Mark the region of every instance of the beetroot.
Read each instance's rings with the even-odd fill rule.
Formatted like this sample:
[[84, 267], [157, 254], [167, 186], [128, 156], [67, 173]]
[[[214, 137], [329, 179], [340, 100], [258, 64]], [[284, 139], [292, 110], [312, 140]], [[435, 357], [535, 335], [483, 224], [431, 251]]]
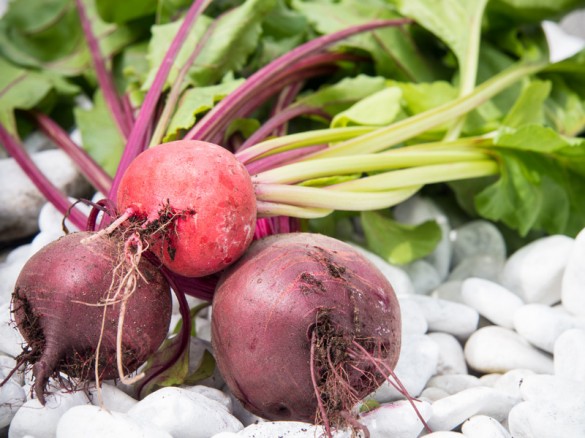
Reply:
[[122, 364], [125, 373], [134, 372], [158, 348], [167, 335], [171, 312], [171, 298], [168, 284], [158, 269], [143, 257], [137, 267], [136, 282], [126, 298], [120, 290], [115, 297], [114, 293], [122, 284], [122, 276], [129, 273], [120, 257], [126, 251], [118, 246], [122, 240], [86, 232], [80, 232], [65, 236], [41, 249], [26, 263], [17, 280], [12, 303], [15, 322], [28, 345], [21, 356], [21, 360], [33, 364], [36, 396], [44, 403], [45, 386], [49, 378], [63, 372], [71, 377], [85, 380], [95, 378], [96, 349], [100, 340], [97, 371], [99, 380], [118, 376], [116, 348], [118, 324], [122, 300], [126, 304], [122, 333]]
[[400, 352], [401, 326], [399, 306], [392, 287], [383, 275], [367, 260], [349, 245], [326, 236], [306, 233], [292, 233], [271, 236], [253, 243], [248, 252], [223, 274], [213, 299], [212, 340], [217, 364], [230, 389], [246, 408], [260, 417], [273, 420], [297, 420], [336, 425], [347, 424], [349, 410], [358, 401], [379, 387], [396, 363]]
[[241, 256], [253, 239], [256, 219], [256, 198], [249, 173], [231, 152], [217, 145], [200, 141], [179, 140], [151, 148], [141, 154], [132, 162], [123, 175], [117, 194], [118, 209], [121, 214], [130, 210], [130, 218], [141, 225], [146, 233], [145, 240], [164, 265], [176, 273], [188, 277], [200, 277], [220, 271]]

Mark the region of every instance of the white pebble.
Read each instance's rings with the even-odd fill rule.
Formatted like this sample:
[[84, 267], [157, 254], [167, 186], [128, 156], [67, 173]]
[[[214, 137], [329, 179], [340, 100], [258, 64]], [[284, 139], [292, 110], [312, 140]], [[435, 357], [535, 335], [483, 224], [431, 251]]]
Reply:
[[313, 425], [308, 423], [291, 421], [279, 421], [275, 422], [263, 422], [248, 426], [236, 434], [238, 437], [253, 438], [273, 438], [277, 437], [282, 438], [312, 438], [320, 436], [323, 431], [322, 427]]
[[[367, 427], [370, 434], [370, 438], [409, 438], [418, 436], [423, 429], [423, 425], [410, 402], [406, 400], [401, 400], [391, 403], [383, 404], [378, 408], [371, 411], [360, 416], [359, 422]], [[430, 403], [422, 401], [415, 401], [414, 404], [422, 417], [426, 421], [430, 418], [432, 410]]]
[[438, 431], [423, 436], [426, 438], [464, 438], [464, 436], [462, 433], [450, 431]]
[[448, 396], [452, 395], [440, 388], [432, 387], [426, 387], [419, 396], [418, 398], [432, 402]]
[[[34, 436], [36, 438], [45, 438], [54, 437], [56, 433], [58, 422], [65, 413], [75, 406], [84, 405], [90, 403], [87, 397], [82, 391], [68, 392], [61, 390], [46, 396], [46, 404], [43, 406], [38, 399], [30, 399], [18, 410], [10, 425], [9, 434], [9, 438], [22, 438], [28, 435]], [[82, 433], [76, 436], [84, 436]]]
[[[137, 403], [139, 402], [115, 386], [104, 382], [100, 387], [101, 393], [101, 401], [105, 409], [121, 413], [125, 413]], [[98, 391], [95, 386], [89, 387], [89, 391], [91, 403], [97, 406], [100, 406], [100, 396], [98, 395]]]
[[479, 318], [477, 311], [466, 305], [445, 300], [419, 295], [412, 295], [409, 298], [415, 301], [421, 309], [427, 321], [429, 331], [433, 331], [449, 333], [461, 339], [465, 339], [477, 329]]
[[492, 387], [494, 387], [502, 376], [502, 374], [498, 373], [487, 373], [489, 374], [484, 374], [478, 378], [483, 386]]
[[511, 438], [511, 436], [507, 429], [498, 421], [491, 417], [483, 415], [477, 415], [464, 422], [461, 429], [463, 434], [466, 438]]
[[463, 261], [478, 254], [483, 255], [487, 255], [500, 260], [504, 260], [506, 256], [506, 247], [504, 239], [501, 233], [493, 223], [485, 220], [474, 220], [463, 225], [453, 230], [450, 237], [453, 239], [453, 264], [457, 265]]
[[225, 406], [228, 412], [232, 412], [233, 406], [232, 400], [230, 396], [220, 390], [215, 388], [202, 385], [195, 385], [197, 386], [184, 387], [186, 390], [200, 394]]
[[554, 367], [555, 375], [565, 378], [581, 382], [585, 382], [585, 330], [579, 329], [571, 329], [566, 331], [557, 338], [554, 347]]
[[526, 377], [529, 376], [535, 375], [534, 371], [526, 369], [515, 369], [508, 372], [502, 375], [494, 385], [494, 388], [504, 392], [517, 399], [519, 401], [522, 397], [520, 390], [520, 386]]
[[391, 284], [394, 290], [397, 295], [408, 295], [414, 293], [414, 286], [408, 274], [402, 269], [387, 263], [384, 259], [360, 246], [350, 242], [346, 242], [363, 255], [378, 268]]
[[20, 262], [24, 263], [29, 259], [32, 254], [31, 249], [31, 244], [24, 244], [14, 249], [10, 252], [6, 258], [5, 262], [8, 263]]
[[[4, 385], [0, 387], [0, 429], [8, 426], [18, 410], [26, 401], [26, 395], [23, 388], [18, 383], [11, 379], [4, 383]], [[3, 373], [0, 373], [0, 381], [4, 380], [5, 376]]]
[[5, 304], [9, 303], [17, 280], [24, 265], [27, 260], [18, 260], [13, 262], [6, 262], [0, 263], [0, 304]]
[[559, 301], [561, 297], [561, 285], [564, 271], [574, 244], [574, 239], [563, 235], [554, 235], [538, 239], [523, 247], [510, 256], [505, 264], [502, 274], [502, 284], [511, 291], [518, 294], [526, 303], [532, 303], [553, 304]]
[[561, 295], [563, 304], [571, 313], [585, 317], [585, 293], [583, 293], [583, 286], [585, 283], [585, 228], [577, 236], [564, 272], [562, 280], [562, 291]]
[[540, 304], [528, 304], [518, 309], [514, 316], [514, 326], [517, 332], [535, 346], [552, 354], [555, 342], [560, 335], [565, 331], [572, 328], [580, 328], [585, 329], [585, 319], [579, 319], [558, 308], [552, 308], [548, 306]]
[[471, 335], [464, 348], [464, 353], [468, 364], [471, 368], [484, 373], [502, 373], [519, 368], [530, 369], [539, 373], [553, 373], [553, 359], [548, 355], [536, 349], [517, 333], [511, 330], [496, 326], [487, 326], [480, 329]]
[[427, 332], [428, 326], [427, 322], [419, 306], [415, 301], [408, 299], [408, 296], [401, 295], [398, 298], [401, 314], [402, 334], [424, 334]]
[[489, 280], [478, 278], [469, 278], [462, 283], [461, 291], [463, 302], [476, 310], [479, 314], [495, 324], [507, 328], [513, 328], [513, 319], [515, 311], [523, 305], [523, 301], [519, 297], [502, 286]]
[[452, 395], [467, 389], [481, 386], [479, 379], [474, 376], [466, 374], [446, 374], [448, 375], [435, 376], [431, 378], [427, 384], [427, 387], [433, 387], [441, 389], [450, 395]]
[[34, 254], [43, 248], [47, 245], [57, 240], [64, 235], [62, 232], [51, 231], [49, 232], [41, 232], [37, 234], [34, 238], [31, 243], [31, 253]]
[[463, 374], [467, 373], [467, 364], [466, 364], [462, 345], [454, 336], [447, 333], [434, 332], [427, 335], [439, 345], [439, 358], [437, 368], [437, 374]]
[[429, 421], [429, 425], [434, 431], [445, 430], [451, 430], [473, 416], [481, 414], [495, 418], [500, 421], [506, 418], [515, 401], [512, 397], [500, 391], [486, 387], [472, 387], [439, 400], [433, 403], [433, 413]]
[[24, 340], [15, 326], [11, 319], [10, 304], [6, 303], [0, 307], [0, 352], [10, 356], [15, 357], [22, 353], [23, 349]]
[[128, 415], [139, 422], [146, 421], [151, 422], [159, 428], [166, 431], [175, 438], [197, 437], [206, 438], [220, 432], [236, 432], [242, 429], [243, 425], [229, 412], [225, 405], [209, 398], [200, 393], [177, 387], [166, 387], [153, 392], [135, 405], [128, 411]]
[[458, 303], [463, 303], [461, 293], [462, 281], [458, 280], [453, 281], [446, 281], [433, 291], [430, 295], [435, 298], [446, 300]]
[[523, 380], [520, 390], [525, 402], [517, 404], [511, 411], [508, 420], [509, 430], [514, 438], [542, 438], [565, 437], [580, 437], [585, 435], [585, 383], [578, 382], [547, 375], [536, 375], [527, 377]]
[[448, 281], [462, 281], [474, 277], [482, 278], [492, 281], [496, 281], [499, 279], [504, 263], [501, 259], [497, 259], [491, 256], [478, 254], [479, 255], [472, 256], [460, 262], [451, 272], [448, 277]]
[[415, 293], [418, 294], [427, 294], [429, 293], [440, 285], [442, 281], [441, 277], [435, 266], [423, 259], [419, 259], [404, 267], [404, 269], [411, 279], [413, 284]]
[[[403, 337], [402, 342], [402, 350], [397, 364], [394, 371], [397, 376], [412, 397], [416, 397], [421, 393], [430, 377], [435, 374], [437, 365], [439, 351], [437, 344], [426, 335], [408, 335]], [[372, 394], [373, 398], [381, 403], [404, 398], [405, 397], [389, 383], [386, 382]]]
[[81, 437], [88, 438], [118, 437], [131, 438], [174, 438], [167, 432], [160, 429], [145, 419], [138, 421], [127, 414], [113, 411], [109, 411], [93, 405], [83, 405], [74, 407], [67, 411], [62, 417], [58, 424], [56, 432], [56, 438], [77, 438]]

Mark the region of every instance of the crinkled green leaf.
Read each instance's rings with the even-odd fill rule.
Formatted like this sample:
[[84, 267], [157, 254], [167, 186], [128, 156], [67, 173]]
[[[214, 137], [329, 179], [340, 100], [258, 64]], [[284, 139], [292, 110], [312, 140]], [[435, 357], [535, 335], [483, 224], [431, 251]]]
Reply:
[[260, 128], [261, 124], [259, 120], [251, 118], [235, 118], [229, 125], [226, 130], [225, 134], [225, 138], [227, 139], [236, 133], [240, 133], [244, 138], [250, 137], [254, 132]]
[[401, 109], [402, 90], [398, 87], [389, 87], [370, 95], [359, 101], [346, 110], [336, 115], [332, 121], [331, 127], [343, 127], [353, 125], [361, 125], [382, 126], [390, 124], [397, 116]]
[[440, 226], [433, 220], [416, 225], [401, 224], [382, 212], [376, 211], [366, 211], [361, 213], [361, 220], [365, 235], [368, 248], [392, 264], [403, 265], [426, 256], [432, 252], [440, 240], [442, 234]]
[[113, 176], [117, 170], [118, 164], [122, 154], [125, 143], [124, 139], [117, 126], [105, 101], [102, 93], [99, 90], [94, 97], [94, 106], [88, 110], [80, 108], [74, 108], [74, 114], [77, 125], [81, 132], [83, 147], [106, 172]]
[[314, 92], [304, 95], [297, 99], [297, 103], [322, 109], [333, 116], [347, 109], [360, 100], [372, 94], [384, 89], [386, 86], [386, 80], [382, 77], [378, 76], [374, 77], [363, 75], [359, 75], [355, 77], [347, 77], [332, 85], [328, 85], [321, 88]]
[[[19, 0], [11, 3], [6, 15], [0, 20], [0, 52], [13, 63], [29, 67], [41, 68], [69, 76], [92, 73], [92, 61], [79, 20], [74, 0], [51, 0], [40, 2], [36, 0]], [[87, 13], [92, 25], [92, 31], [97, 37], [101, 52], [106, 59], [121, 51], [125, 47], [145, 34], [145, 27], [140, 25], [120, 26], [103, 22], [98, 16], [93, 1], [84, 0]]]
[[574, 235], [585, 226], [585, 203], [583, 203], [583, 194], [585, 190], [585, 141], [578, 139], [565, 139], [551, 129], [534, 125], [526, 125], [516, 131], [506, 130], [496, 138], [497, 147], [496, 151], [500, 164], [500, 178], [494, 183], [480, 192], [475, 199], [475, 207], [482, 216], [495, 221], [501, 221], [524, 236], [532, 229], [543, 230], [551, 234], [560, 233]]
[[48, 101], [52, 96], [55, 101], [61, 95], [71, 96], [79, 92], [78, 88], [50, 72], [40, 72], [16, 67], [0, 57], [0, 100], [0, 121], [11, 134], [16, 135], [16, 122], [14, 114], [15, 109], [26, 110], [35, 108], [49, 110], [50, 105]]
[[207, 349], [203, 353], [201, 360], [194, 372], [187, 375], [182, 383], [186, 385], [193, 386], [200, 384], [204, 380], [212, 376], [213, 376], [216, 366], [215, 358], [213, 356]]
[[[147, 77], [142, 85], [142, 89], [146, 91], [151, 87], [158, 70], [169, 49], [173, 40], [182, 24], [183, 20], [181, 19], [166, 24], [156, 25], [152, 27], [152, 36], [149, 41], [147, 57], [150, 67]], [[202, 15], [191, 29], [169, 72], [166, 83], [169, 86], [174, 83], [179, 72], [203, 36], [212, 21], [209, 17]]]
[[216, 83], [229, 72], [241, 69], [258, 46], [262, 30], [262, 24], [266, 16], [276, 4], [276, 0], [246, 0], [242, 5], [230, 11], [216, 20], [216, 25], [211, 35], [189, 73], [192, 81], [197, 85], [208, 85]]
[[524, 23], [538, 23], [543, 20], [548, 19], [555, 19], [575, 9], [583, 8], [585, 4], [582, 0], [558, 0], [554, 1], [546, 0], [491, 0], [488, 5], [488, 10], [501, 16]]
[[[370, 53], [375, 62], [377, 74], [404, 80], [421, 81], [433, 81], [436, 77], [433, 57], [425, 57], [414, 39], [408, 35], [407, 27], [403, 28], [395, 28], [389, 27], [355, 36], [343, 42], [341, 46], [355, 48]], [[303, 1], [296, 0], [292, 2], [294, 8], [302, 12], [309, 20], [319, 33], [328, 34], [350, 26], [367, 22], [373, 19], [391, 19], [401, 17], [388, 2], [381, 0]]]
[[243, 79], [231, 79], [217, 85], [201, 87], [189, 88], [184, 94], [178, 103], [177, 108], [172, 118], [166, 135], [163, 141], [170, 141], [179, 138], [182, 131], [190, 129], [195, 123], [197, 116], [209, 110], [218, 102], [238, 87], [243, 81]]
[[153, 15], [157, 10], [157, 0], [126, 0], [122, 1], [116, 0], [95, 0], [97, 10], [101, 19], [107, 22], [120, 23], [124, 23], [144, 16]]
[[487, 0], [393, 0], [400, 12], [404, 15], [413, 19], [443, 41], [454, 53], [458, 60], [461, 76], [465, 76], [469, 73], [467, 69], [473, 69], [477, 61], [477, 48], [473, 46], [473, 39], [469, 36], [477, 33], [481, 24], [481, 19]]

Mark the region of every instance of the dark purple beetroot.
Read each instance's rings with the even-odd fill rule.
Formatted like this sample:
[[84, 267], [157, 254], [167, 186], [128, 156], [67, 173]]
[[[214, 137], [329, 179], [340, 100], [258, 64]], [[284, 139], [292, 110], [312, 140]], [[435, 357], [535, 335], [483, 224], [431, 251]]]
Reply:
[[[348, 412], [357, 401], [376, 389], [385, 379], [373, 362], [355, 346], [354, 341], [392, 369], [400, 356], [401, 324], [399, 306], [392, 287], [378, 269], [349, 245], [326, 236], [306, 233], [294, 233], [268, 237], [253, 244], [246, 255], [224, 273], [213, 300], [212, 341], [218, 366], [230, 389], [247, 409], [261, 417], [273, 420], [297, 420], [342, 425]], [[312, 370], [316, 381], [317, 392], [312, 382]], [[320, 393], [321, 408], [315, 393]]]
[[[47, 379], [62, 372], [71, 377], [84, 380], [93, 379], [97, 345], [102, 331], [103, 303], [113, 282], [115, 288], [119, 283], [119, 276], [123, 269], [116, 272], [116, 279], [112, 282], [115, 267], [119, 262], [120, 253], [119, 242], [105, 235], [84, 241], [94, 233], [80, 232], [67, 235], [43, 248], [28, 261], [18, 278], [13, 295], [13, 312], [16, 323], [28, 345], [21, 357], [33, 366], [36, 394], [43, 403]], [[169, 285], [157, 268], [143, 257], [138, 267], [146, 282], [139, 278], [136, 288], [128, 300], [123, 327], [122, 348], [125, 373], [134, 372], [160, 345], [167, 335], [172, 307]], [[108, 305], [100, 349], [98, 366], [100, 379], [117, 378], [116, 353], [116, 341], [120, 303]]]

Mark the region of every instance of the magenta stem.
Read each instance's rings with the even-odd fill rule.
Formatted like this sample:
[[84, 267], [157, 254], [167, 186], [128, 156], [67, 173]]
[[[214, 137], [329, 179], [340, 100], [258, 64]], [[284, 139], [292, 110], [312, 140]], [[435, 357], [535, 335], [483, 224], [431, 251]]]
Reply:
[[355, 34], [383, 27], [403, 25], [412, 21], [408, 19], [398, 19], [394, 20], [375, 20], [320, 37], [301, 45], [262, 68], [248, 78], [246, 82], [225, 98], [202, 118], [186, 135], [185, 139], [198, 139], [213, 138], [221, 129], [222, 124], [231, 108], [238, 108], [240, 104], [254, 97], [268, 82], [273, 81], [275, 77], [286, 72], [291, 67], [308, 56], [321, 50], [325, 47]]
[[0, 124], [0, 141], [4, 146], [8, 152], [16, 161], [20, 167], [32, 181], [46, 199], [54, 205], [62, 214], [68, 218], [71, 223], [79, 229], [83, 230], [87, 221], [87, 217], [82, 212], [73, 207], [67, 196], [60, 191], [40, 170], [34, 162], [26, 152], [23, 145], [8, 132], [2, 124]]
[[158, 70], [154, 80], [146, 95], [143, 103], [129, 137], [109, 194], [109, 198], [116, 202], [116, 194], [121, 178], [129, 164], [147, 147], [146, 135], [165, 83], [171, 68], [192, 26], [210, 0], [196, 0], [190, 7]]
[[112, 178], [80, 147], [73, 142], [68, 134], [55, 122], [49, 117], [39, 112], [32, 112], [41, 130], [60, 148], [65, 151], [74, 162], [79, 170], [95, 189], [103, 194], [108, 193], [112, 183]]
[[82, 27], [91, 55], [98, 81], [106, 102], [120, 131], [125, 139], [128, 138], [131, 128], [130, 119], [125, 113], [123, 106], [116, 91], [112, 76], [107, 69], [99, 47], [99, 44], [92, 30], [89, 18], [82, 0], [76, 0], [77, 7]]

